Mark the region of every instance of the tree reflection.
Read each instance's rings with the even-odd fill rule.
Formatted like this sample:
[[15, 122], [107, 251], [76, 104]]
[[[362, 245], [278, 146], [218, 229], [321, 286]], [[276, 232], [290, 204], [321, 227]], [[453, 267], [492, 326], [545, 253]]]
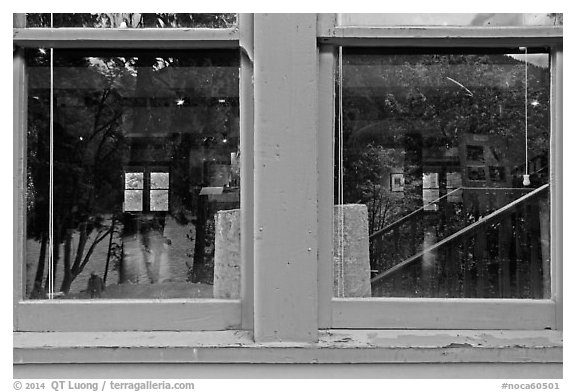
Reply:
[[196, 14], [184, 13], [92, 13], [56, 13], [52, 14], [46, 13], [30, 13], [26, 15], [27, 27], [53, 27], [57, 28], [66, 27], [107, 28], [227, 28], [235, 25], [237, 18], [236, 14], [220, 14], [208, 13]]
[[[212, 283], [213, 256], [206, 254], [206, 242], [214, 241], [213, 234], [205, 233], [216, 209], [226, 206], [207, 203], [199, 194], [201, 188], [208, 185], [204, 167], [204, 161], [229, 159], [238, 144], [237, 56], [232, 52], [124, 52], [120, 53], [92, 52], [89, 56], [74, 51], [56, 50], [54, 61], [54, 150], [53, 175], [54, 269], [45, 272], [47, 252], [50, 155], [49, 142], [50, 101], [49, 52], [42, 50], [29, 50], [27, 56], [29, 74], [28, 185], [27, 231], [29, 238], [41, 243], [37, 261], [27, 260], [37, 268], [32, 297], [43, 297], [47, 286], [46, 274], [51, 273], [61, 292], [67, 294], [78, 277], [96, 268], [106, 278], [113, 269], [119, 280], [106, 283], [158, 283], [158, 267], [144, 279], [128, 272], [127, 261], [131, 255], [141, 259], [148, 270], [153, 262], [165, 262], [172, 242], [167, 236], [166, 218], [181, 226], [181, 230], [194, 232], [187, 244], [198, 248], [189, 267], [193, 282]], [[124, 212], [124, 172], [134, 166], [146, 167], [145, 191], [148, 198], [141, 211]], [[150, 170], [160, 166], [170, 170], [170, 184], [163, 185], [170, 193], [168, 211], [155, 212], [150, 200]], [[211, 147], [206, 145], [207, 136], [226, 134], [231, 143]], [[184, 267], [187, 251], [179, 247], [177, 252]], [[139, 251], [127, 248], [132, 238], [137, 238]], [[150, 252], [159, 254], [150, 259]]]
[[[549, 145], [550, 77], [547, 53], [524, 53], [514, 49], [498, 52], [467, 49], [426, 51], [415, 55], [412, 50], [395, 50], [343, 48], [341, 120], [342, 130], [337, 136], [342, 151], [337, 151], [336, 203], [354, 203], [367, 205], [370, 240], [370, 267], [374, 277], [408, 260], [411, 264], [372, 287], [372, 294], [402, 296], [459, 296], [541, 298], [548, 268], [549, 248], [547, 242], [546, 191], [529, 200], [510, 215], [445, 246], [416, 257], [420, 253], [534, 189], [549, 182]], [[528, 171], [531, 187], [524, 187], [522, 175]], [[528, 112], [525, 116], [526, 78], [528, 88]], [[525, 125], [528, 120], [527, 141]]]

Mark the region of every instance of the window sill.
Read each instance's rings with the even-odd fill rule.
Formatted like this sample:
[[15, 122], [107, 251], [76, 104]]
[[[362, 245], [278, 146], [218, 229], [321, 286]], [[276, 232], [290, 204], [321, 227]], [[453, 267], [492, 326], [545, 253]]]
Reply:
[[52, 332], [48, 333], [28, 332], [14, 332], [13, 365], [23, 364], [166, 363], [329, 363], [554, 363], [562, 363], [563, 335], [561, 331], [429, 330], [321, 330], [318, 343], [254, 343], [251, 331], [234, 331], [196, 332]]

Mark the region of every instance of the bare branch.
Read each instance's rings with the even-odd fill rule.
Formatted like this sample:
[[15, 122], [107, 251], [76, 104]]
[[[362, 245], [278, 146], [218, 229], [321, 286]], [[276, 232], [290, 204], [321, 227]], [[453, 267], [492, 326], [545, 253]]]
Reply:
[[78, 268], [74, 270], [73, 271], [73, 275], [74, 277], [78, 275], [82, 272], [89, 261], [92, 254], [97, 244], [101, 242], [107, 235], [111, 233], [112, 229], [112, 227], [111, 227], [103, 233], [100, 237], [97, 236], [93, 243], [91, 245], [82, 262]]

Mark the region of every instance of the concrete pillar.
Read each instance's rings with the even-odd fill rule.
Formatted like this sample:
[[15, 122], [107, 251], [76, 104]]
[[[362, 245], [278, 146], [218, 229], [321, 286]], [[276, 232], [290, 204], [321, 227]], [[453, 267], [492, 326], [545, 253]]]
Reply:
[[254, 14], [254, 206], [254, 338], [257, 343], [272, 342], [316, 342], [318, 337], [318, 225], [318, 178], [317, 159], [318, 103], [318, 69], [317, 14]]
[[334, 237], [333, 246], [334, 280], [333, 293], [334, 297], [371, 297], [368, 220], [366, 205], [356, 204], [334, 206]]
[[[335, 297], [371, 297], [369, 247], [367, 209], [365, 205], [334, 206], [334, 249], [333, 254], [334, 272], [334, 288], [333, 292]], [[215, 226], [214, 298], [240, 298], [240, 210], [229, 210], [217, 212]]]
[[214, 267], [214, 281], [213, 292], [214, 298], [225, 299], [235, 299], [240, 298], [240, 264], [241, 260], [240, 219], [240, 209], [217, 211], [215, 222], [215, 244]]

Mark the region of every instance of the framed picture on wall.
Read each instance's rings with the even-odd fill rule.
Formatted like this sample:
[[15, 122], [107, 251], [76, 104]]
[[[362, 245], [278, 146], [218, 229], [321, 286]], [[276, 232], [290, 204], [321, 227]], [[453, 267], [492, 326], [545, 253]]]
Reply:
[[405, 178], [403, 173], [391, 173], [390, 177], [391, 185], [391, 191], [394, 192], [400, 192], [404, 191]]

